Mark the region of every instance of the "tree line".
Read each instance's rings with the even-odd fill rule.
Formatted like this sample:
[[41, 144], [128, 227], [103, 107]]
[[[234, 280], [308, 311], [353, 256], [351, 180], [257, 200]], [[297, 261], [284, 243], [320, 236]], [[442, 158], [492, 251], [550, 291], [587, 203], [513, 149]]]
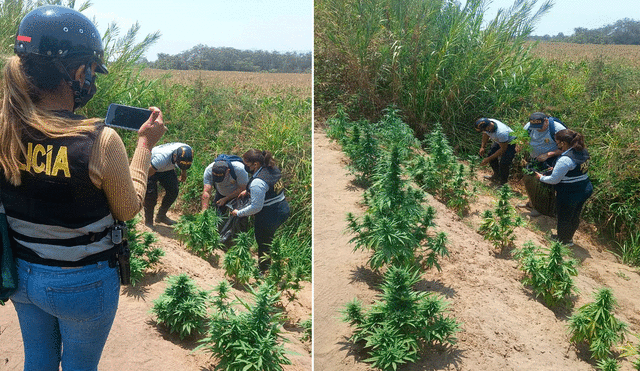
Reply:
[[631, 45], [640, 45], [640, 21], [636, 21], [628, 18], [624, 18], [612, 24], [596, 29], [589, 29], [580, 27], [574, 29], [574, 34], [568, 36], [561, 33], [554, 36], [544, 35], [546, 36], [530, 36], [532, 40], [567, 42], [585, 44], [608, 44]]
[[160, 69], [195, 70], [230, 71], [257, 72], [302, 73], [310, 73], [312, 64], [312, 53], [285, 52], [281, 53], [276, 51], [270, 52], [262, 50], [253, 51], [249, 50], [240, 50], [229, 47], [210, 47], [203, 45], [197, 45], [189, 50], [173, 55], [159, 53], [156, 62], [149, 62], [149, 67]]

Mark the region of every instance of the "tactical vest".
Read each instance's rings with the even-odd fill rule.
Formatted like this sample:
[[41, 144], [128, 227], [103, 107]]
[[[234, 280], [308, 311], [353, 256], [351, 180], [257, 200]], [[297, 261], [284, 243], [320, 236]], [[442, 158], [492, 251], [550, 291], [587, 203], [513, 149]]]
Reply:
[[[32, 262], [51, 265], [65, 265], [55, 263], [67, 261], [77, 262], [103, 252], [113, 247], [107, 230], [114, 223], [105, 194], [92, 183], [89, 174], [89, 162], [93, 145], [103, 126], [98, 126], [95, 131], [81, 136], [58, 138], [49, 138], [38, 132], [25, 135], [23, 141], [27, 149], [27, 157], [24, 161], [26, 165], [21, 167], [21, 185], [16, 187], [0, 175], [0, 192], [8, 220], [16, 256]], [[81, 116], [67, 114], [72, 118], [81, 118]], [[39, 261], [38, 257], [48, 261]]]
[[284, 193], [281, 189], [279, 192], [276, 189], [276, 185], [281, 178], [281, 172], [278, 168], [274, 167], [263, 167], [258, 170], [256, 174], [250, 179], [246, 187], [247, 190], [249, 190], [251, 184], [254, 179], [260, 179], [264, 181], [269, 187], [269, 188], [265, 195], [264, 206], [268, 206], [278, 202], [284, 200]]
[[588, 163], [589, 155], [586, 149], [581, 152], [577, 152], [572, 149], [562, 155], [570, 158], [576, 165], [575, 169], [570, 170], [560, 182], [561, 183], [575, 183], [583, 181], [588, 179]]

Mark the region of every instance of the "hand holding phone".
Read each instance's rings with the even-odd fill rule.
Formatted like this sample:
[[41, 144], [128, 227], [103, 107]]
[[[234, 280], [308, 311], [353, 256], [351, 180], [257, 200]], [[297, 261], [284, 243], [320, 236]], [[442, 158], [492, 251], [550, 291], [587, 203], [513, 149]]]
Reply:
[[150, 151], [153, 147], [163, 135], [167, 129], [164, 124], [163, 115], [160, 109], [156, 107], [150, 107], [152, 113], [149, 117], [140, 128], [138, 131], [138, 145], [142, 145], [147, 147]]
[[143, 124], [149, 119], [152, 113], [152, 110], [117, 104], [110, 104], [108, 108], [105, 124], [107, 126], [119, 128], [127, 130], [138, 131]]

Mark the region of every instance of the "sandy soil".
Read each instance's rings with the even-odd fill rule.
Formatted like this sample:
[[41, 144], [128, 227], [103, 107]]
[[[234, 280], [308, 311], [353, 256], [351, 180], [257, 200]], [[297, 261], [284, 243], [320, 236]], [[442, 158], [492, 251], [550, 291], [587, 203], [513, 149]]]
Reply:
[[[401, 370], [504, 370], [594, 370], [595, 366], [583, 348], [578, 349], [570, 344], [567, 326], [568, 312], [550, 310], [533, 296], [520, 282], [521, 274], [514, 260], [507, 254], [497, 254], [492, 246], [477, 231], [483, 211], [494, 207], [494, 191], [483, 187], [472, 205], [469, 215], [462, 219], [430, 196], [427, 202], [437, 210], [435, 230], [447, 232], [450, 256], [441, 260], [442, 272], [435, 270], [425, 273], [419, 288], [443, 295], [451, 304], [452, 314], [462, 325], [458, 343], [450, 351], [438, 350], [429, 351], [419, 363], [406, 366]], [[366, 307], [375, 300], [382, 277], [369, 269], [366, 263], [368, 254], [361, 251], [354, 252], [346, 230], [346, 213], [362, 214], [364, 208], [360, 205], [362, 190], [353, 186], [351, 177], [344, 166], [346, 161], [338, 144], [329, 140], [321, 128], [316, 128], [314, 140], [314, 369], [318, 371], [371, 370], [362, 360], [367, 356], [347, 341], [352, 333], [350, 327], [341, 321], [341, 311], [347, 302], [357, 297]], [[580, 291], [575, 300], [575, 308], [592, 301], [594, 290], [606, 286], [612, 289], [619, 306], [615, 313], [618, 318], [628, 324], [631, 333], [640, 333], [640, 276], [636, 270], [618, 263], [602, 242], [595, 239], [590, 226], [583, 226], [574, 239], [576, 245], [571, 249], [580, 263], [579, 274], [575, 281]], [[555, 229], [555, 219], [544, 216], [532, 219], [525, 210], [519, 209], [528, 224], [517, 230], [516, 246], [521, 247], [528, 239], [539, 245], [546, 245], [544, 233]], [[631, 361], [622, 360], [620, 370], [632, 370]], [[636, 338], [631, 335], [626, 338], [633, 342]]]
[[[210, 289], [225, 278], [223, 269], [191, 254], [175, 238], [171, 228], [161, 224], [155, 227], [159, 240], [158, 245], [166, 252], [158, 269], [148, 274], [136, 287], [122, 287], [118, 311], [101, 359], [99, 369], [107, 371], [197, 371], [214, 370], [217, 361], [207, 353], [191, 351], [199, 344], [194, 338], [181, 341], [177, 335], [171, 334], [163, 327], [156, 324], [154, 316], [150, 312], [153, 302], [166, 288], [165, 277], [185, 272], [193, 278], [202, 289]], [[284, 366], [287, 371], [306, 371], [311, 369], [311, 341], [301, 342], [302, 330], [298, 325], [299, 321], [308, 319], [311, 312], [311, 284], [306, 282], [293, 300], [289, 302], [287, 294], [282, 296], [286, 319], [284, 334], [289, 342], [284, 345], [293, 364]], [[22, 370], [24, 358], [18, 320], [15, 311], [10, 301], [6, 306], [0, 306], [0, 371]], [[250, 296], [243, 290], [234, 290], [235, 294], [242, 298], [250, 300]], [[141, 222], [139, 228], [148, 230]], [[170, 212], [170, 216], [174, 218], [178, 216]]]

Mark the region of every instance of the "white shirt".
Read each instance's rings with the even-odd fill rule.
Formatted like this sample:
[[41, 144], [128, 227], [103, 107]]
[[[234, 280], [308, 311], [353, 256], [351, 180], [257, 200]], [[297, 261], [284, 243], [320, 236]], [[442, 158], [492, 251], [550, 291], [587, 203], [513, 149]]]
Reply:
[[177, 164], [174, 164], [172, 160], [173, 152], [178, 148], [182, 146], [188, 146], [187, 144], [176, 142], [172, 143], [168, 143], [158, 146], [152, 148], [151, 155], [151, 166], [158, 172], [163, 172], [171, 170], [178, 168]]

